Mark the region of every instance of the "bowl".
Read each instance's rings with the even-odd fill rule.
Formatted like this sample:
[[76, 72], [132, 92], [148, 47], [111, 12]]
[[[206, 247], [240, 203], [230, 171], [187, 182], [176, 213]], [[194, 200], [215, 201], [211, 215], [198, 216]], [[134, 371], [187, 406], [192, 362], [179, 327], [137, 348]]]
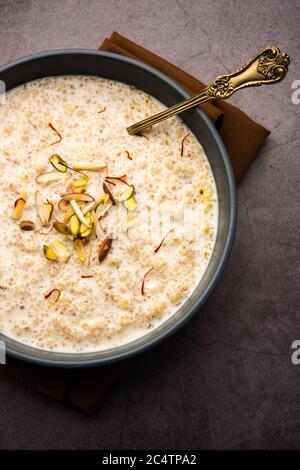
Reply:
[[[198, 108], [181, 113], [181, 118], [194, 134], [203, 147], [211, 166], [216, 183], [219, 205], [219, 220], [215, 246], [205, 274], [192, 294], [175, 314], [157, 328], [139, 339], [118, 347], [101, 351], [78, 353], [55, 352], [43, 350], [26, 345], [0, 334], [0, 340], [5, 342], [7, 353], [19, 359], [50, 366], [73, 367], [88, 367], [107, 364], [126, 359], [144, 351], [170, 336], [195, 314], [199, 312], [201, 307], [213, 290], [221, 276], [229, 256], [235, 233], [237, 205], [235, 184], [231, 166], [227, 152], [221, 139], [213, 124], [203, 111]], [[52, 51], [34, 54], [0, 67], [0, 79], [5, 83], [7, 91], [24, 83], [47, 76], [70, 75], [91, 75], [120, 81], [134, 86], [153, 96], [165, 105], [170, 106], [188, 97], [187, 93], [180, 88], [176, 83], [163, 74], [151, 67], [116, 54], [90, 50], [72, 49]]]

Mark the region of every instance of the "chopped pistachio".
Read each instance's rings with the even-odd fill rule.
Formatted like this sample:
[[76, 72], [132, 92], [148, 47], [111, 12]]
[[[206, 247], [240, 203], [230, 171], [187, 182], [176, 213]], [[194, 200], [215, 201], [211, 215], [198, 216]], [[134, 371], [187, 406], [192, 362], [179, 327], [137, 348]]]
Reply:
[[129, 199], [134, 195], [135, 191], [135, 189], [133, 185], [131, 185], [119, 196], [118, 200], [119, 202], [123, 202]]
[[137, 203], [137, 202], [134, 196], [132, 196], [132, 197], [124, 201], [124, 205], [128, 211], [134, 211], [136, 209]]
[[50, 245], [44, 245], [43, 247], [43, 251], [45, 258], [51, 261], [55, 261], [57, 260], [57, 256], [56, 254]]
[[86, 189], [89, 184], [89, 180], [88, 176], [84, 175], [77, 179], [78, 180], [71, 181], [70, 185], [74, 190], [76, 192], [82, 192]]
[[76, 214], [73, 214], [70, 219], [69, 224], [69, 231], [75, 238], [78, 234], [80, 229], [80, 222]]
[[66, 223], [67, 223], [67, 221], [71, 218], [73, 214], [75, 214], [73, 207], [71, 206], [67, 211], [64, 216], [63, 222]]
[[65, 235], [68, 234], [68, 228], [66, 224], [60, 221], [56, 220], [55, 220], [53, 224], [54, 228], [59, 232]]
[[22, 215], [24, 210], [24, 207], [26, 203], [26, 199], [22, 197], [21, 197], [17, 199], [14, 204], [14, 210], [13, 208], [12, 218], [15, 220], [19, 219]]
[[81, 239], [75, 239], [73, 242], [74, 248], [78, 257], [80, 260], [80, 261], [84, 263], [86, 259], [83, 242], [82, 241]]
[[50, 244], [50, 245], [56, 256], [59, 262], [60, 261], [65, 263], [68, 261], [72, 254], [68, 247], [63, 243], [58, 240], [53, 240]]
[[64, 173], [67, 171], [68, 167], [67, 163], [57, 154], [53, 154], [49, 159], [49, 161], [56, 170], [60, 172]]
[[91, 231], [92, 223], [92, 218], [89, 214], [88, 216], [87, 214], [86, 219], [89, 225], [89, 227], [85, 226], [87, 225], [81, 224], [80, 227], [79, 234], [81, 238], [85, 238], [89, 236], [90, 235], [92, 230]]

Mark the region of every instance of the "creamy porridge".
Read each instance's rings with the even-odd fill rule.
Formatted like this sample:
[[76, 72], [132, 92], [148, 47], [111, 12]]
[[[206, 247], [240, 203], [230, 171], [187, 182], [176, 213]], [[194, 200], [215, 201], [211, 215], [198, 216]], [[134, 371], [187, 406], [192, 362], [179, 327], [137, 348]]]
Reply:
[[170, 119], [139, 136], [130, 136], [126, 130], [127, 126], [161, 110], [165, 107], [152, 97], [132, 87], [116, 82], [95, 77], [69, 76], [37, 80], [8, 92], [5, 103], [0, 105], [0, 163], [2, 232], [0, 282], [0, 332], [21, 342], [45, 349], [78, 352], [104, 349], [120, 345], [146, 334], [174, 314], [189, 296], [205, 272], [213, 249], [217, 227], [217, 194], [211, 169], [201, 146], [188, 128], [177, 117]]

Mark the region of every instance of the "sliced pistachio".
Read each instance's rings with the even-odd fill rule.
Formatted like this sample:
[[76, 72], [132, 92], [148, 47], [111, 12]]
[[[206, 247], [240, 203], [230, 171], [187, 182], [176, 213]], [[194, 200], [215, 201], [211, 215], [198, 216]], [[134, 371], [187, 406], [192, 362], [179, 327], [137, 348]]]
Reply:
[[61, 196], [63, 200], [69, 201], [76, 200], [74, 201], [92, 202], [96, 200], [90, 195], [85, 193], [79, 193], [73, 192], [75, 193], [66, 193]]
[[71, 235], [75, 237], [78, 235], [80, 228], [80, 222], [76, 214], [73, 214], [70, 219], [69, 224], [69, 231]]
[[36, 177], [36, 182], [40, 184], [47, 184], [52, 182], [61, 180], [65, 178], [65, 175], [61, 174], [63, 173], [59, 173], [52, 171], [54, 172], [48, 172], [40, 174]]
[[88, 176], [84, 175], [77, 179], [78, 180], [71, 181], [70, 185], [74, 190], [76, 192], [81, 192], [85, 190], [89, 184], [89, 180]]
[[58, 260], [65, 263], [68, 261], [72, 254], [68, 247], [63, 243], [58, 240], [53, 240], [50, 245], [56, 256]]
[[74, 170], [79, 171], [86, 171], [84, 170], [91, 171], [100, 171], [106, 168], [108, 164], [104, 163], [99, 163], [98, 165], [87, 163], [79, 163], [81, 164], [74, 165], [73, 168]]
[[26, 202], [25, 198], [21, 197], [17, 199], [14, 204], [14, 210], [13, 208], [12, 218], [15, 220], [19, 219], [22, 216]]
[[80, 226], [79, 234], [81, 238], [85, 238], [89, 236], [91, 234], [92, 230], [92, 216], [88, 215], [87, 214], [86, 219], [89, 224], [90, 228], [89, 229], [86, 225], [82, 224]]
[[50, 245], [44, 245], [43, 247], [43, 251], [45, 258], [51, 261], [55, 261], [57, 260], [57, 256], [56, 254]]
[[55, 220], [53, 224], [54, 228], [59, 232], [65, 235], [68, 234], [68, 228], [66, 224], [60, 221], [56, 220]]
[[45, 202], [44, 202], [41, 194], [40, 191], [36, 191], [35, 200], [36, 208], [38, 216], [43, 226], [47, 226], [50, 220], [52, 214], [53, 208], [53, 204], [47, 200], [46, 204]]
[[75, 213], [82, 224], [84, 224], [87, 228], [91, 228], [91, 226], [88, 222], [84, 215], [82, 214], [81, 210], [76, 201], [76, 200], [70, 200], [72, 207], [73, 208]]
[[57, 154], [53, 154], [49, 159], [49, 161], [56, 170], [60, 172], [64, 173], [67, 171], [68, 167], [67, 163]]
[[64, 216], [63, 222], [66, 223], [67, 223], [70, 218], [71, 218], [73, 214], [75, 214], [73, 207], [71, 206], [67, 211]]
[[99, 244], [98, 253], [98, 259], [100, 263], [105, 259], [110, 249], [112, 242], [112, 233], [111, 233], [105, 237], [103, 241]]
[[137, 203], [137, 202], [134, 196], [132, 196], [132, 197], [128, 199], [123, 202], [125, 207], [126, 207], [128, 211], [134, 211], [136, 209]]
[[21, 229], [21, 230], [26, 231], [33, 231], [35, 228], [35, 226], [33, 222], [28, 220], [23, 220], [19, 225]]
[[84, 263], [86, 259], [84, 247], [83, 243], [81, 239], [75, 239], [73, 242], [74, 248], [78, 257], [80, 260], [80, 261]]
[[135, 189], [133, 185], [129, 185], [131, 186], [127, 187], [125, 191], [119, 196], [118, 200], [119, 202], [123, 202], [129, 199], [134, 195], [135, 191]]

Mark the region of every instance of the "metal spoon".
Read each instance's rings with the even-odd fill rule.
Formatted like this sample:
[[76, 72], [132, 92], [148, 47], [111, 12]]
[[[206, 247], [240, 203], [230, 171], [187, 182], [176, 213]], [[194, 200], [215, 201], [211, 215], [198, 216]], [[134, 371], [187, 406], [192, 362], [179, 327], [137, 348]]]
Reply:
[[159, 113], [145, 119], [127, 128], [128, 134], [136, 134], [149, 127], [174, 115], [180, 113], [207, 101], [227, 99], [237, 90], [251, 86], [259, 86], [263, 84], [272, 84], [281, 81], [286, 75], [290, 61], [289, 56], [275, 47], [267, 47], [261, 51], [253, 58], [235, 72], [225, 75], [219, 76], [208, 86], [201, 92]]

